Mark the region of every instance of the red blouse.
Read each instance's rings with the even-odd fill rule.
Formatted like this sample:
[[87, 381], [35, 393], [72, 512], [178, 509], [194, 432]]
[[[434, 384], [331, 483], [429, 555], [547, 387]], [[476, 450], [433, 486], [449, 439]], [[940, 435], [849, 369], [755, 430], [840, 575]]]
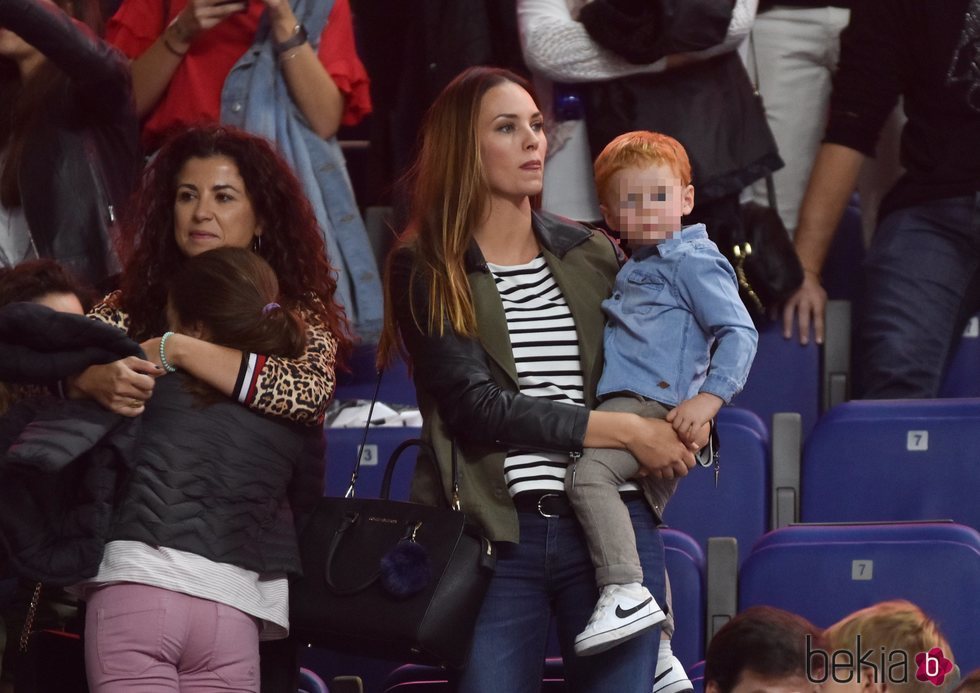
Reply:
[[[229, 17], [197, 38], [175, 72], [163, 97], [142, 123], [143, 144], [148, 152], [159, 147], [166, 133], [177, 126], [214, 122], [219, 119], [221, 91], [225, 80], [234, 65], [252, 44], [265, 6], [261, 0], [250, 0], [247, 11]], [[341, 123], [353, 126], [371, 112], [368, 75], [356, 52], [349, 0], [336, 0], [319, 43], [318, 58], [346, 99]], [[169, 17], [163, 18], [163, 0], [125, 0], [107, 25], [106, 38], [133, 60], [148, 49], [169, 23], [187, 5], [187, 0], [171, 0]]]

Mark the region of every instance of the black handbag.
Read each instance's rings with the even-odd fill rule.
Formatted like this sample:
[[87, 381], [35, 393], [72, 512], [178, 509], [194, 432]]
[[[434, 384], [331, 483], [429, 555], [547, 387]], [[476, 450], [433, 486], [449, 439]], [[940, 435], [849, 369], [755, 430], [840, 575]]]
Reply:
[[476, 621], [495, 566], [495, 546], [467, 521], [458, 504], [458, 468], [454, 444], [452, 456], [453, 508], [443, 508], [388, 499], [396, 461], [407, 448], [426, 447], [434, 464], [435, 454], [427, 442], [412, 438], [397, 446], [386, 466], [380, 498], [354, 498], [354, 489], [360, 464], [358, 457], [346, 497], [321, 497], [298, 538], [304, 575], [290, 584], [290, 621], [292, 633], [301, 640], [320, 647], [372, 657], [434, 664], [458, 668], [466, 663]]
[[[801, 286], [804, 276], [802, 266], [783, 223], [777, 212], [773, 198], [769, 207], [753, 202], [746, 202], [741, 205], [741, 238], [735, 238], [731, 246], [722, 250], [732, 263], [738, 279], [740, 294], [746, 306], [756, 319], [768, 316], [772, 310], [780, 306]], [[771, 177], [767, 177], [767, 186], [772, 186]]]

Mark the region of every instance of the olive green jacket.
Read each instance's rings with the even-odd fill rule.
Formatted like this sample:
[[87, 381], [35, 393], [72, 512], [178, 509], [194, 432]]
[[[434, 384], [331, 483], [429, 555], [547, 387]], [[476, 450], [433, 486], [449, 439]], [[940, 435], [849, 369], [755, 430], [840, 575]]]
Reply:
[[[595, 408], [595, 390], [604, 365], [602, 351], [604, 319], [600, 304], [610, 294], [621, 257], [617, 247], [602, 233], [546, 213], [534, 213], [533, 227], [548, 265], [568, 303], [576, 323], [587, 406], [581, 407], [518, 394], [518, 381], [504, 311], [492, 276], [475, 242], [467, 255], [466, 266], [475, 308], [479, 339], [464, 339], [448, 331], [442, 336], [421, 333], [410, 315], [408, 273], [413, 252], [408, 248], [394, 261], [392, 275], [395, 312], [411, 363], [424, 422], [422, 435], [435, 449], [438, 477], [425, 452], [420, 455], [412, 488], [413, 499], [433, 505], [451, 502], [451, 459], [454, 442], [459, 466], [459, 496], [463, 510], [493, 541], [519, 541], [518, 520], [504, 477], [504, 459], [509, 448], [523, 446], [572, 454], [581, 452], [590, 409]], [[412, 286], [415, 315], [425, 315], [425, 291]]]

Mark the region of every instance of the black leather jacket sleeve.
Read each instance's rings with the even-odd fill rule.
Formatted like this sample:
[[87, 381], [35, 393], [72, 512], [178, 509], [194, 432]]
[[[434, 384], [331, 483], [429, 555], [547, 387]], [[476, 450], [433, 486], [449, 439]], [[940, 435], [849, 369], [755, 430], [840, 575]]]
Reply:
[[418, 277], [410, 284], [412, 252], [403, 248], [393, 259], [390, 271], [391, 292], [397, 324], [412, 366], [417, 387], [433, 399], [441, 417], [457, 440], [481, 444], [498, 444], [505, 447], [570, 453], [581, 451], [589, 415], [587, 408], [529, 396], [501, 387], [493, 376], [489, 357], [478, 339], [461, 337], [446, 323], [441, 336], [426, 330], [428, 299], [423, 280]]
[[86, 28], [78, 25], [56, 5], [35, 0], [0, 0], [0, 24], [12, 31], [41, 52], [70, 78], [75, 87], [78, 98], [97, 111], [111, 113], [118, 108], [121, 100], [129, 99], [131, 91], [128, 61], [112, 46], [98, 38]]

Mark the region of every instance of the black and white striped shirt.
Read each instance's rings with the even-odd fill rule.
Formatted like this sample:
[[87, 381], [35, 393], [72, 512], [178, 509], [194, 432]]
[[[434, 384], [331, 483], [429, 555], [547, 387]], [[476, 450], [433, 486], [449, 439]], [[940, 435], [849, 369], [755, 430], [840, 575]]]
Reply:
[[[504, 266], [488, 263], [503, 305], [518, 376], [519, 389], [522, 394], [584, 406], [584, 384], [575, 324], [570, 309], [543, 256], [539, 255], [528, 264]], [[527, 491], [564, 490], [564, 481], [568, 458], [565, 454], [523, 450], [510, 450], [505, 461], [505, 478], [511, 496]]]

